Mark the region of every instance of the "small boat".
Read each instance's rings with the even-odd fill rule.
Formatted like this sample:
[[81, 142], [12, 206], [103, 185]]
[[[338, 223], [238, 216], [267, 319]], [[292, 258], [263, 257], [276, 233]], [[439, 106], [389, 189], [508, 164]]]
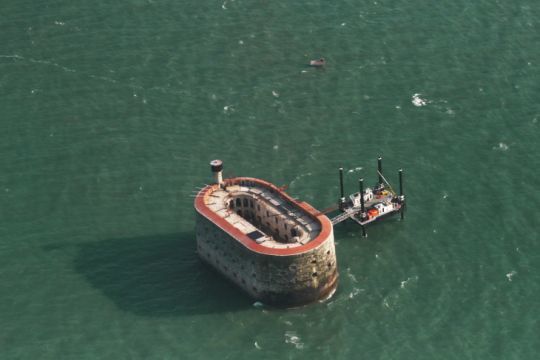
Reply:
[[324, 58], [320, 58], [320, 59], [311, 60], [310, 62], [310, 66], [317, 67], [322, 67], [326, 64], [326, 60]]

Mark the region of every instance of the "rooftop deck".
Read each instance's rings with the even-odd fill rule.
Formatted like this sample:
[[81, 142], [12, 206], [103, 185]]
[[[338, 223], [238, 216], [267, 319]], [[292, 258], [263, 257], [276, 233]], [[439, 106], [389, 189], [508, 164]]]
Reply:
[[206, 192], [203, 199], [206, 206], [214, 213], [245, 235], [251, 240], [264, 247], [276, 249], [287, 249], [301, 247], [307, 244], [318, 236], [321, 231], [320, 219], [283, 193], [273, 186], [269, 187], [264, 182], [251, 180], [229, 182], [224, 188], [216, 187], [211, 191]]

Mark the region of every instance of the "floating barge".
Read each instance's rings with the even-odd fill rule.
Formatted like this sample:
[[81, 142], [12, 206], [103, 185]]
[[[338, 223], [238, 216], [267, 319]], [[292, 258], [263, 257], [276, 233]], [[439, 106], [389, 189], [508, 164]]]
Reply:
[[378, 181], [374, 187], [364, 189], [364, 180], [359, 178], [359, 192], [353, 193], [347, 199], [344, 195], [343, 174], [343, 168], [339, 168], [340, 186], [340, 196], [336, 209], [331, 209], [331, 211], [339, 210], [340, 214], [331, 219], [332, 224], [335, 225], [346, 220], [350, 219], [362, 226], [363, 237], [367, 235], [365, 226], [378, 220], [383, 219], [391, 215], [399, 213], [403, 221], [405, 206], [405, 196], [403, 192], [403, 171], [399, 169], [399, 196], [393, 189], [382, 173], [382, 158], [378, 157]]
[[338, 282], [338, 275], [332, 223], [327, 216], [305, 203], [292, 198], [281, 189], [266, 181], [257, 178], [241, 177], [223, 179], [222, 173], [223, 165], [220, 160], [215, 160], [210, 163], [215, 183], [206, 186], [199, 191], [195, 198], [197, 250], [201, 258], [245, 291], [253, 298], [266, 304], [285, 306], [298, 306], [330, 297], [336, 289]]

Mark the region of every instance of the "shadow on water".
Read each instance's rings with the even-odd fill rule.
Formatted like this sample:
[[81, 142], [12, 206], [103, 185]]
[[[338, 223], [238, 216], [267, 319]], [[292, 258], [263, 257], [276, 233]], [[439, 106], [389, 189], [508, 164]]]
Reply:
[[76, 271], [80, 273], [95, 287], [117, 304], [120, 309], [144, 316], [175, 316], [235, 311], [249, 308], [253, 301], [227, 280], [200, 260], [196, 253], [194, 233], [186, 233], [115, 239], [82, 244], [74, 263]]

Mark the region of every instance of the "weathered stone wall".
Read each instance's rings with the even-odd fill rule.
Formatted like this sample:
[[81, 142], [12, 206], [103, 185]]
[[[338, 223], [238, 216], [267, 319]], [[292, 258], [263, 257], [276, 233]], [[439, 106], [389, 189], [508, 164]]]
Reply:
[[304, 304], [326, 297], [336, 288], [338, 275], [333, 235], [332, 231], [328, 239], [318, 247], [305, 253], [284, 256], [262, 254], [251, 251], [216, 225], [197, 212], [196, 217], [196, 231], [198, 251], [200, 257], [241, 288], [254, 298], [268, 304], [291, 306]]

